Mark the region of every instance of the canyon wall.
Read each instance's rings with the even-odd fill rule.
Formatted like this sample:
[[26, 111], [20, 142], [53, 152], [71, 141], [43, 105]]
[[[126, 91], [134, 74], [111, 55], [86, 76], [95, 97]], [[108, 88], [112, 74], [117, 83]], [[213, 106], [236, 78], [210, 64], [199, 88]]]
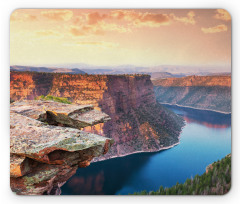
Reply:
[[158, 102], [162, 103], [166, 103], [172, 105], [176, 105], [193, 108], [208, 110], [217, 111], [227, 113], [231, 113], [231, 76], [187, 76], [189, 77], [175, 78], [161, 79], [153, 81], [155, 94]]
[[216, 86], [227, 87], [231, 87], [231, 76], [229, 75], [203, 76], [198, 76], [192, 75], [194, 76], [190, 76], [178, 78], [169, 78], [154, 80], [153, 81], [154, 86], [173, 87], [179, 87], [194, 86], [200, 87], [198, 86], [209, 87]]
[[99, 124], [84, 128], [83, 130], [105, 136], [114, 139], [115, 142], [107, 154], [94, 160], [96, 161], [131, 154], [137, 152], [142, 152], [146, 151], [151, 152], [171, 147], [179, 142], [179, 135], [184, 124], [182, 118], [176, 115], [156, 102], [156, 100], [153, 89], [153, 85], [148, 75], [80, 75], [49, 73], [19, 72], [11, 72], [11, 83], [10, 96], [12, 101], [24, 99], [33, 99], [37, 96], [47, 94], [59, 97], [66, 97], [73, 102], [79, 104], [93, 104], [110, 116], [111, 120], [103, 124]]

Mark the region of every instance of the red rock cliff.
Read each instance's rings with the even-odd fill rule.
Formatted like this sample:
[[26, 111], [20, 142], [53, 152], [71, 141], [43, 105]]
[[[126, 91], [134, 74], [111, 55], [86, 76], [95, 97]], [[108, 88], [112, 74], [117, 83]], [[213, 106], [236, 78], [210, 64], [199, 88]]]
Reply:
[[153, 82], [154, 86], [175, 87], [195, 86], [204, 86], [202, 87], [209, 86], [216, 86], [231, 87], [231, 76], [227, 75], [225, 76], [218, 75], [220, 76], [198, 76], [192, 75], [194, 76], [190, 76], [178, 78], [172, 78], [153, 80]]
[[82, 75], [38, 73], [28, 72], [11, 72], [11, 100], [17, 100], [26, 98], [31, 99], [40, 95], [52, 95], [60, 97], [66, 97], [78, 104], [93, 104], [100, 108], [111, 117], [111, 121], [83, 129], [86, 131], [101, 134], [107, 137], [113, 138], [115, 142], [110, 151], [103, 157], [99, 160], [114, 157], [121, 156], [137, 152], [148, 151], [157, 151], [161, 149], [167, 148], [179, 142], [178, 138], [183, 124], [183, 120], [157, 103], [155, 97], [153, 89], [153, 85], [148, 75]]
[[231, 76], [227, 75], [220, 75], [218, 76], [191, 76], [179, 78], [171, 78], [155, 80], [153, 81], [155, 94], [157, 99], [160, 103], [165, 103], [173, 105], [178, 105], [187, 107], [200, 109], [207, 110], [218, 111], [226, 113], [231, 113]]

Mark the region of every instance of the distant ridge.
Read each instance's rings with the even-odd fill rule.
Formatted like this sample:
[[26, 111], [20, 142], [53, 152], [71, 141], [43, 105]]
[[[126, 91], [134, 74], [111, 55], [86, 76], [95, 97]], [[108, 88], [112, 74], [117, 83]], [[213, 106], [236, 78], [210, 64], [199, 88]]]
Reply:
[[194, 75], [180, 78], [171, 78], [155, 80], [153, 82], [154, 86], [171, 87], [183, 87], [202, 86], [204, 87], [209, 86], [214, 86], [231, 87], [231, 75], [224, 74], [222, 75], [218, 75], [212, 74], [214, 75], [204, 76], [198, 76]]
[[173, 77], [178, 78], [187, 76], [184, 74], [174, 74], [167, 72], [154, 72], [150, 74], [151, 76], [151, 80], [153, 80], [165, 78], [175, 78]]
[[40, 72], [57, 73], [61, 73], [78, 74], [85, 74], [85, 72], [77, 68], [62, 68], [46, 67], [41, 67], [25, 66], [21, 66], [15, 65], [17, 66], [10, 66], [10, 70], [13, 71], [23, 71]]
[[231, 113], [231, 76], [227, 73], [220, 75], [198, 76], [190, 76], [179, 78], [169, 78], [154, 80], [152, 81], [154, 85], [154, 89], [157, 101], [164, 104], [175, 105], [183, 107], [193, 108], [207, 110], [215, 111], [223, 113]]
[[112, 66], [114, 67], [108, 66], [92, 66], [84, 64], [66, 64], [60, 65], [62, 66], [55, 64], [57, 65], [42, 65], [38, 67], [39, 66], [30, 66], [16, 65], [10, 66], [11, 71], [30, 71], [41, 72], [60, 73], [79, 74], [102, 75], [128, 74], [147, 74], [151, 76], [151, 80], [155, 80], [171, 78], [180, 78], [193, 75], [200, 76], [221, 76], [219, 75], [226, 76], [231, 76], [231, 72], [198, 72], [200, 71], [192, 72], [182, 72], [179, 70], [176, 72], [170, 67], [168, 71], [166, 67], [164, 69], [161, 67], [136, 67], [132, 65]]

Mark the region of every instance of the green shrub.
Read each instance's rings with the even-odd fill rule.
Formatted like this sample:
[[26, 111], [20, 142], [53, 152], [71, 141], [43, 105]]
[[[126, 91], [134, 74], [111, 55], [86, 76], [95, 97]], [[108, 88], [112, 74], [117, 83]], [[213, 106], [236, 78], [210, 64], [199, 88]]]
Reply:
[[46, 96], [42, 95], [37, 97], [36, 96], [35, 100], [49, 100], [62, 103], [67, 104], [71, 104], [71, 103], [67, 98], [61, 97], [57, 97], [49, 95]]

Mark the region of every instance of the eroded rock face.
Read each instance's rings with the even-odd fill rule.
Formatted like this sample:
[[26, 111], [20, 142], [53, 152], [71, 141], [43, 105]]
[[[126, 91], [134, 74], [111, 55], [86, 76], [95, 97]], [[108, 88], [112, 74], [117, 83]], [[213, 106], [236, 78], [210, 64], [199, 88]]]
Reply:
[[198, 76], [192, 75], [194, 76], [190, 76], [178, 78], [169, 78], [163, 79], [153, 80], [153, 84], [154, 86], [173, 87], [187, 87], [193, 86], [197, 87], [202, 86], [206, 87], [207, 86], [214, 86], [231, 87], [231, 76], [227, 75], [211, 76]]
[[177, 105], [182, 106], [206, 110], [218, 111], [226, 113], [231, 113], [231, 76], [191, 76], [179, 78], [169, 78], [165, 79], [153, 80], [154, 88], [155, 93], [157, 101], [161, 103], [165, 103], [173, 105]]
[[[94, 110], [92, 106], [85, 105], [81, 106], [75, 105], [68, 105], [55, 102], [41, 101], [21, 101], [11, 104], [10, 121], [10, 166], [11, 186], [12, 190], [18, 194], [32, 195], [41, 194], [60, 194], [60, 188], [76, 171], [77, 167], [85, 167], [89, 165], [91, 160], [106, 153], [113, 142], [111, 139], [79, 130], [80, 124], [84, 124], [84, 128], [88, 125], [95, 124], [99, 122], [103, 122], [110, 119], [106, 114], [100, 111]], [[50, 116], [47, 112], [51, 112]], [[49, 126], [49, 122], [53, 124]], [[64, 114], [64, 119], [61, 118]]]
[[[160, 105], [156, 100], [151, 80], [149, 75], [79, 75], [48, 73], [20, 72], [11, 72], [11, 92], [10, 96], [12, 100], [27, 99], [31, 99], [40, 95], [50, 95], [60, 97], [65, 97], [77, 104], [93, 104], [99, 107], [99, 109], [110, 116], [111, 120], [105, 123], [101, 123], [90, 126], [84, 127], [84, 131], [86, 131], [108, 137], [114, 139], [115, 142], [106, 155], [93, 159], [96, 161], [127, 155], [138, 152], [152, 152], [171, 147], [179, 143], [179, 135], [184, 124], [183, 119]], [[71, 115], [72, 119], [76, 119], [75, 115]], [[89, 117], [86, 111], [85, 119]], [[90, 122], [88, 119], [84, 122]], [[48, 86], [48, 90], [44, 89]], [[53, 118], [56, 117], [52, 114]]]

